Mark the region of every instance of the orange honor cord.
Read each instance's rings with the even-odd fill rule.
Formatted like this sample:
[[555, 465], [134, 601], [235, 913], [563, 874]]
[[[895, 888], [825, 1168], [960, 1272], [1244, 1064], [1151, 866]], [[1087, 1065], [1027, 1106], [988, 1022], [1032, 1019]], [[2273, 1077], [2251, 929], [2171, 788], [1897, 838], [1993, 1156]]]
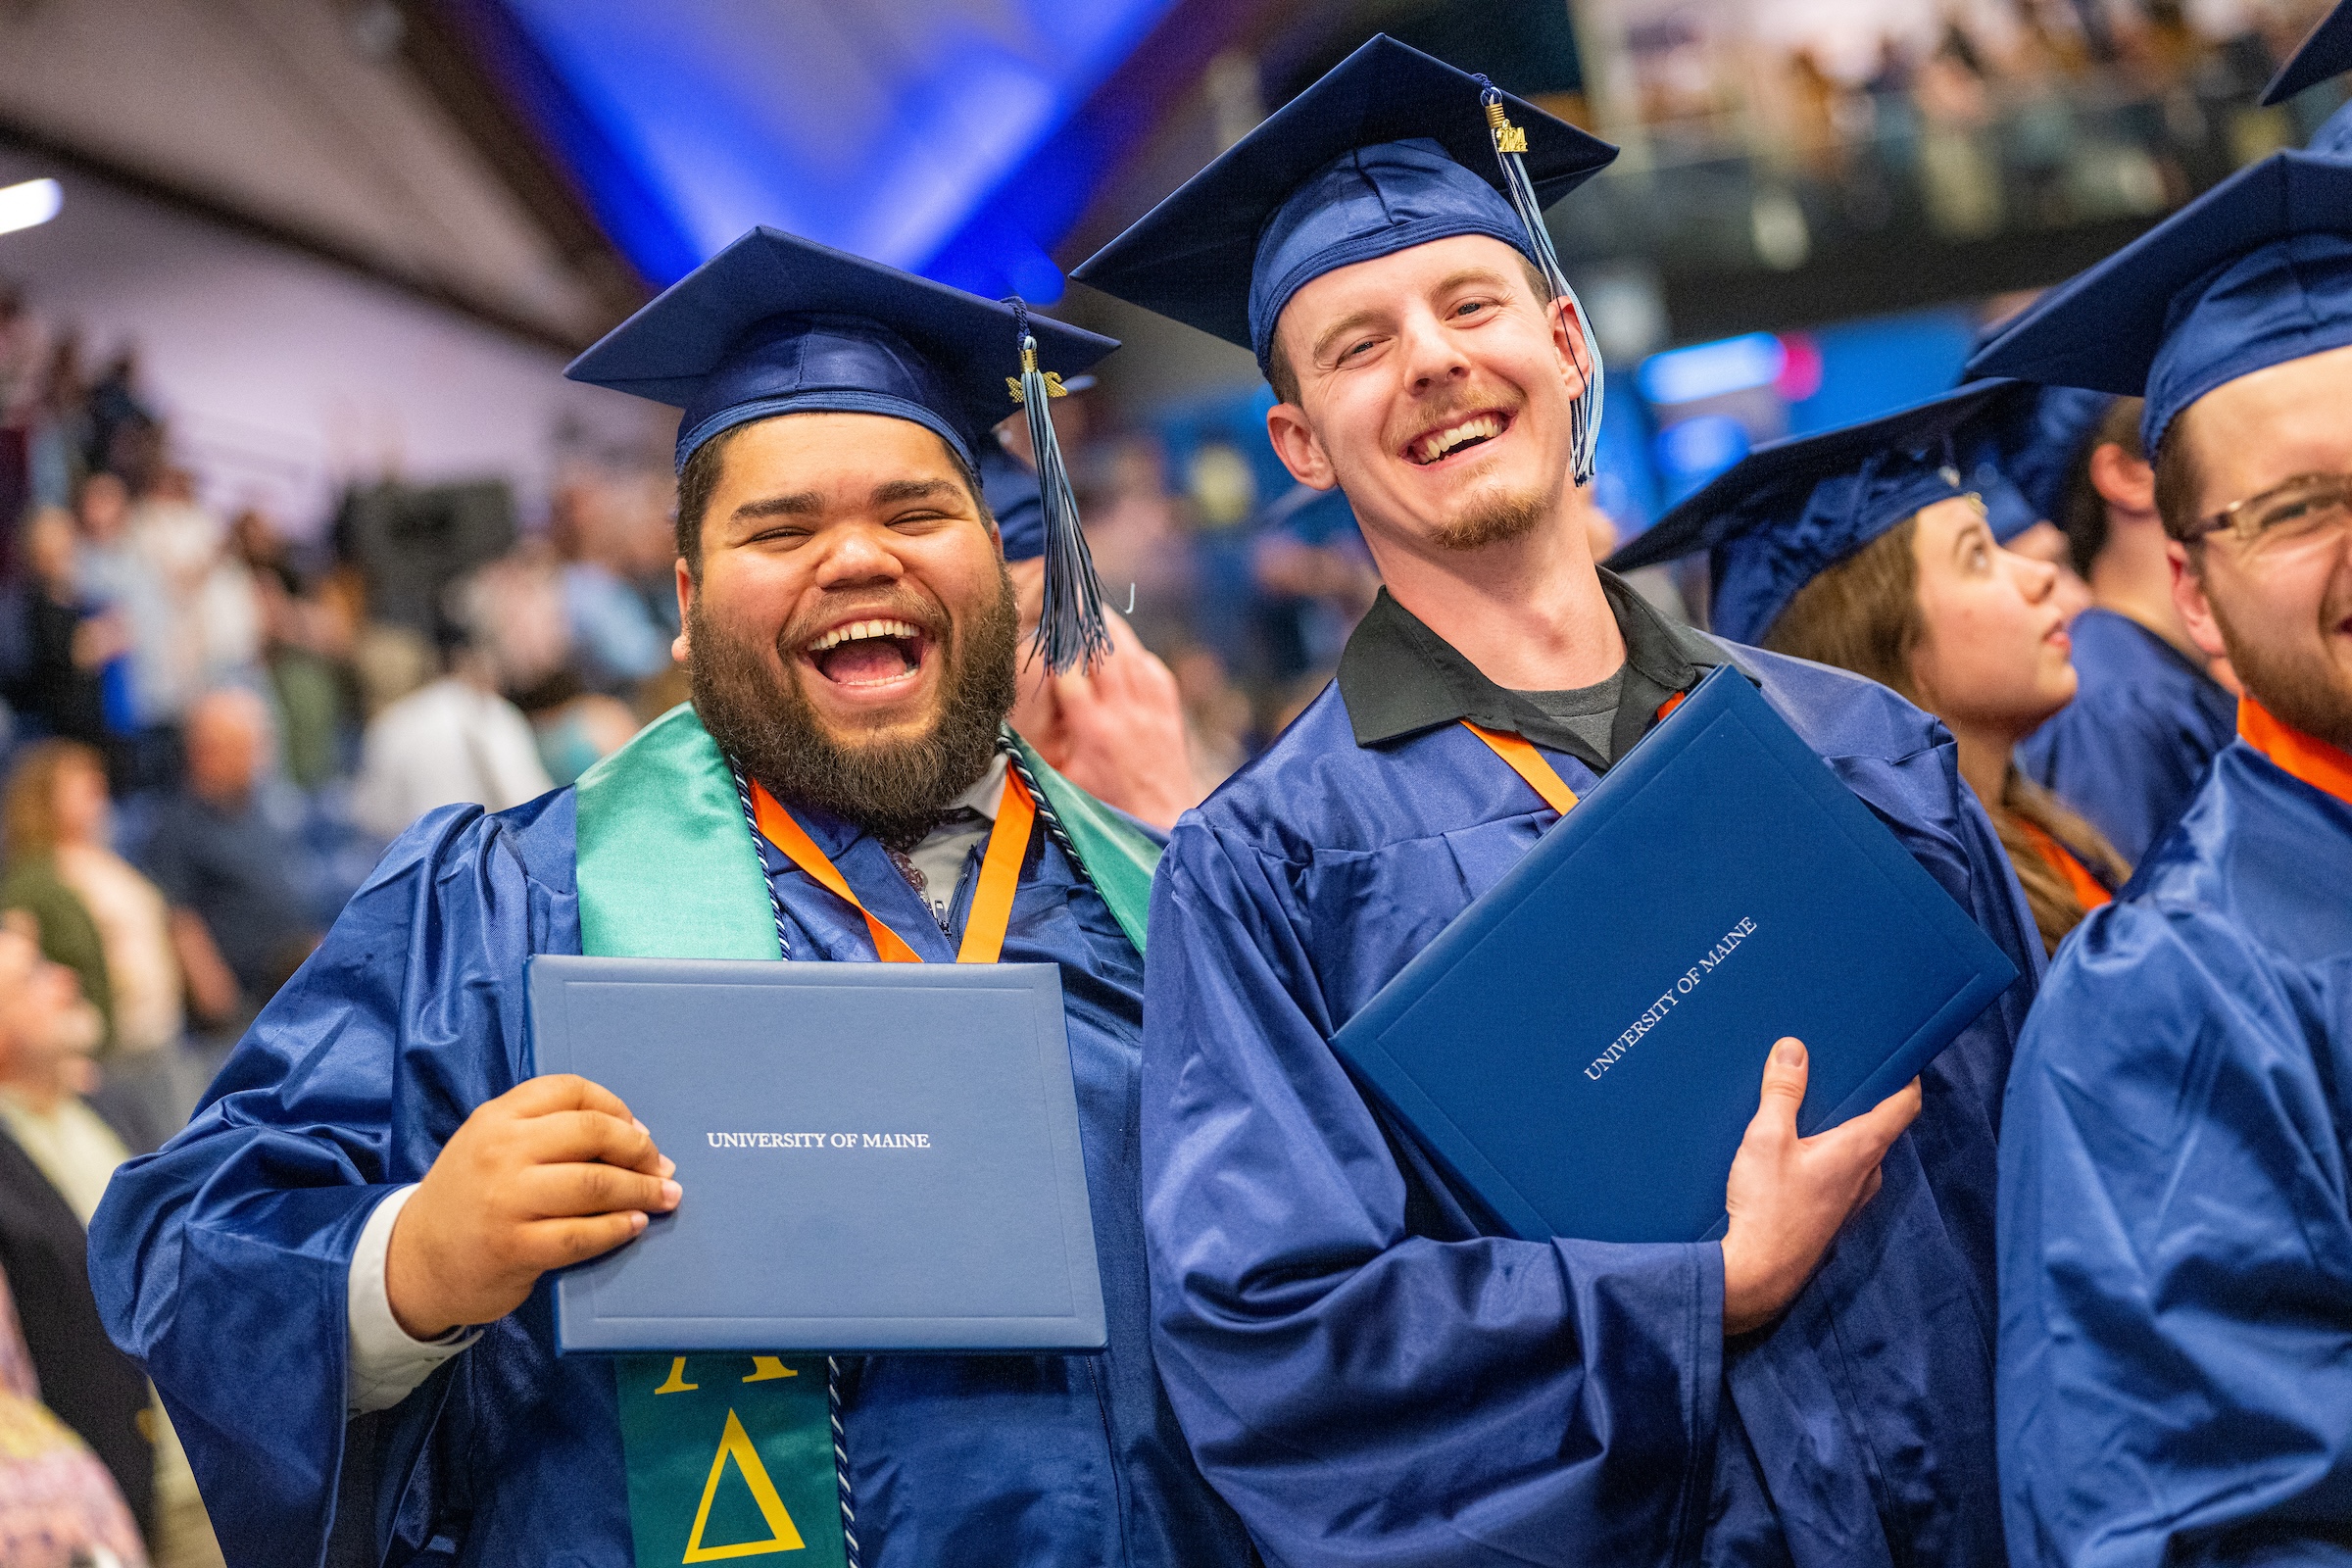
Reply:
[[[1465, 718], [1459, 721], [1519, 774], [1552, 809], [1564, 816], [1580, 799], [1558, 775], [1534, 745], [1515, 733], [1487, 728]], [[1662, 721], [1681, 705], [1688, 693], [1677, 692], [1669, 696], [1654, 712], [1653, 722]]]
[[1463, 724], [1520, 775], [1552, 809], [1563, 815], [1577, 804], [1578, 798], [1532, 744], [1520, 736], [1506, 731], [1492, 730], [1464, 719]]
[[[957, 962], [997, 962], [1008, 928], [1011, 906], [1035, 815], [1035, 804], [1017, 774], [1007, 769], [1004, 790], [984, 858]], [[795, 866], [858, 910], [866, 923], [879, 959], [886, 962], [923, 962], [921, 956], [862, 905], [840, 872], [794, 817], [760, 784], [753, 783], [755, 816], [760, 830]]]
[[2078, 904], [2086, 911], [2111, 903], [2113, 895], [2062, 842], [2037, 825], [2018, 817], [2010, 818], [2030, 841], [2037, 854], [2068, 885]]
[[999, 959], [1006, 936], [1013, 900], [1035, 814], [1035, 804], [1019, 776], [1008, 768], [997, 816], [982, 862], [957, 957], [958, 963], [994, 963]]
[[2250, 698], [2241, 698], [2238, 715], [2238, 735], [2282, 770], [2314, 788], [2352, 805], [2352, 754], [2281, 722]]

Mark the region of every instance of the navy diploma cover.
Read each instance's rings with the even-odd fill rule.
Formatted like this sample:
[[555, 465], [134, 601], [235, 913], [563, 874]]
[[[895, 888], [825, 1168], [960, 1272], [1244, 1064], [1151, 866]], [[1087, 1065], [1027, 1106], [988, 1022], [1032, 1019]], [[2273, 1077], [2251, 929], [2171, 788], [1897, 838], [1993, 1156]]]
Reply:
[[684, 1201], [620, 1250], [562, 1273], [556, 1284], [556, 1331], [562, 1351], [1086, 1351], [1105, 1346], [1104, 1318], [1057, 969], [1052, 964], [933, 965], [538, 956], [529, 960], [528, 985], [534, 1071], [578, 1073], [617, 1093], [675, 1162]]
[[1808, 1136], [1871, 1106], [1916, 1075], [2016, 978], [2015, 967], [1735, 668], [1722, 666], [1658, 724], [1504, 876], [1396, 975], [1333, 1039], [1333, 1050], [1444, 1168], [1518, 1238], [1688, 1243], [1720, 1233], [1728, 1169], [1757, 1103], [1764, 1062], [1775, 1040], [1791, 1034], [1807, 1044], [1811, 1072], [1798, 1129]]

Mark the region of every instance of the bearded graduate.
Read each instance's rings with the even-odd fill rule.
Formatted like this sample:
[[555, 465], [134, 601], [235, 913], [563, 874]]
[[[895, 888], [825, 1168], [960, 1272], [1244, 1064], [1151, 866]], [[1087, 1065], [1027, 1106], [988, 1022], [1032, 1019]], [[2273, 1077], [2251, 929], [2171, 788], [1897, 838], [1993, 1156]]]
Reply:
[[[2022, 979], [1908, 1090], [1837, 1129], [1799, 1140], [1790, 1114], [1806, 1079], [1803, 1045], [1781, 1041], [1729, 1184], [1730, 1228], [1719, 1243], [1637, 1245], [1509, 1239], [1349, 1079], [1330, 1037], [1557, 820], [1547, 799], [1587, 789], [1711, 667], [1736, 663], [2030, 978], [2042, 956], [1995, 835], [1960, 780], [1950, 737], [1899, 696], [1854, 676], [1726, 644], [1667, 622], [1592, 561], [1586, 523], [1601, 372], [1541, 226], [1540, 209], [1608, 162], [1609, 147], [1426, 56], [1381, 37], [1287, 106], [1077, 272], [1087, 282], [1254, 350], [1279, 397], [1268, 434], [1300, 482], [1346, 492], [1386, 583], [1327, 689], [1268, 751], [1178, 824], [1154, 885], [1143, 1112], [1146, 1231], [1160, 1371], [1204, 1473], [1241, 1513], [1269, 1562], [1305, 1564], [1996, 1563], [1991, 1396], [1993, 1142], [1998, 1097], [2033, 982]], [[1578, 954], [1561, 952], [1559, 983], [1578, 984]]]
[[2182, 618], [2200, 651], [2230, 659], [2243, 687], [2237, 740], [2221, 752], [2187, 811], [2111, 906], [2092, 914], [2053, 964], [2012, 1075], [2001, 1154], [2001, 1433], [2004, 1501], [2014, 1561], [2117, 1568], [2181, 1564], [2342, 1562], [2352, 1534], [2352, 168], [2325, 157], [2285, 152], [2245, 170], [2035, 307], [1980, 357], [1980, 368], [2145, 397], [2142, 419]]
[[[757, 229], [660, 297], [574, 365], [571, 375], [681, 407], [678, 590], [693, 695], [577, 785], [494, 816], [466, 806], [431, 812], [395, 845], [311, 961], [253, 1025], [185, 1133], [116, 1179], [93, 1232], [93, 1278], [113, 1336], [145, 1364], [180, 1427], [231, 1561], [318, 1563], [330, 1543], [368, 1560], [674, 1565], [679, 1545], [633, 1538], [630, 1494], [653, 1475], [718, 1476], [711, 1433], [681, 1454], [622, 1434], [612, 1360], [556, 1354], [548, 1271], [610, 1251], [683, 1200], [655, 1138], [612, 1093], [579, 1078], [525, 1078], [524, 962], [531, 954], [1058, 964], [1110, 1330], [1103, 1356], [879, 1356], [816, 1364], [815, 1428], [792, 1454], [764, 1453], [772, 1493], [824, 1499], [793, 1520], [809, 1561], [852, 1564], [1210, 1564], [1248, 1560], [1241, 1527], [1200, 1482], [1156, 1385], [1147, 1337], [1134, 1150], [1142, 975], [1143, 901], [1157, 838], [1066, 784], [1004, 728], [1018, 660], [1015, 602], [973, 466], [973, 443], [1008, 411], [1011, 376], [1033, 408], [1111, 342], [767, 229]], [[1067, 666], [1103, 655], [1106, 635], [1056, 460], [1047, 477], [1045, 658]]]

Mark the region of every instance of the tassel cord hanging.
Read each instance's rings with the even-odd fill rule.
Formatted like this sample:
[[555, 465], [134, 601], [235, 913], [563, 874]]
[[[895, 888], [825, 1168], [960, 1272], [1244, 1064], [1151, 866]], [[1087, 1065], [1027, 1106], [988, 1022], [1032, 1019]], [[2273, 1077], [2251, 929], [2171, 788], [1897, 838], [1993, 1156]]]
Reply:
[[1509, 197], [1525, 230], [1534, 259], [1556, 298], [1565, 298], [1574, 309], [1587, 359], [1585, 388], [1574, 413], [1571, 435], [1573, 478], [1580, 485], [1590, 481], [1594, 470], [1604, 395], [1604, 370], [1589, 316], [1566, 277], [1543, 217], [1542, 207], [1524, 164], [1525, 132], [1510, 123], [1498, 90], [1482, 74], [1478, 78], [1492, 140]]
[[1024, 302], [1016, 296], [1005, 301], [1014, 310], [1021, 369], [1017, 382], [1008, 378], [1014, 399], [1024, 410], [1036, 463], [1044, 525], [1044, 598], [1034, 649], [1044, 657], [1049, 672], [1059, 674], [1082, 665], [1090, 670], [1112, 650], [1101, 589], [1050, 412], [1050, 398], [1065, 394], [1057, 375], [1041, 370]]

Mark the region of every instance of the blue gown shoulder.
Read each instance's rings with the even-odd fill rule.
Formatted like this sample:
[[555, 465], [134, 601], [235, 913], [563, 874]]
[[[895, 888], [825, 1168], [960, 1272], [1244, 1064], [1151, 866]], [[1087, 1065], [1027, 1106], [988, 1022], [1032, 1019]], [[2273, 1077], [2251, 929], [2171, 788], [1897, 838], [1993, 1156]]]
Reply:
[[2222, 751], [2194, 804], [2111, 905], [2093, 912], [2062, 947], [2018, 1051], [2000, 1155], [2001, 1316], [1999, 1432], [2007, 1534], [2017, 1560], [2143, 1568], [2181, 1562], [2340, 1561], [2352, 1472], [2352, 1365], [2344, 1357], [2340, 1307], [2352, 1283], [2352, 807], [2291, 778], [2242, 742]]

